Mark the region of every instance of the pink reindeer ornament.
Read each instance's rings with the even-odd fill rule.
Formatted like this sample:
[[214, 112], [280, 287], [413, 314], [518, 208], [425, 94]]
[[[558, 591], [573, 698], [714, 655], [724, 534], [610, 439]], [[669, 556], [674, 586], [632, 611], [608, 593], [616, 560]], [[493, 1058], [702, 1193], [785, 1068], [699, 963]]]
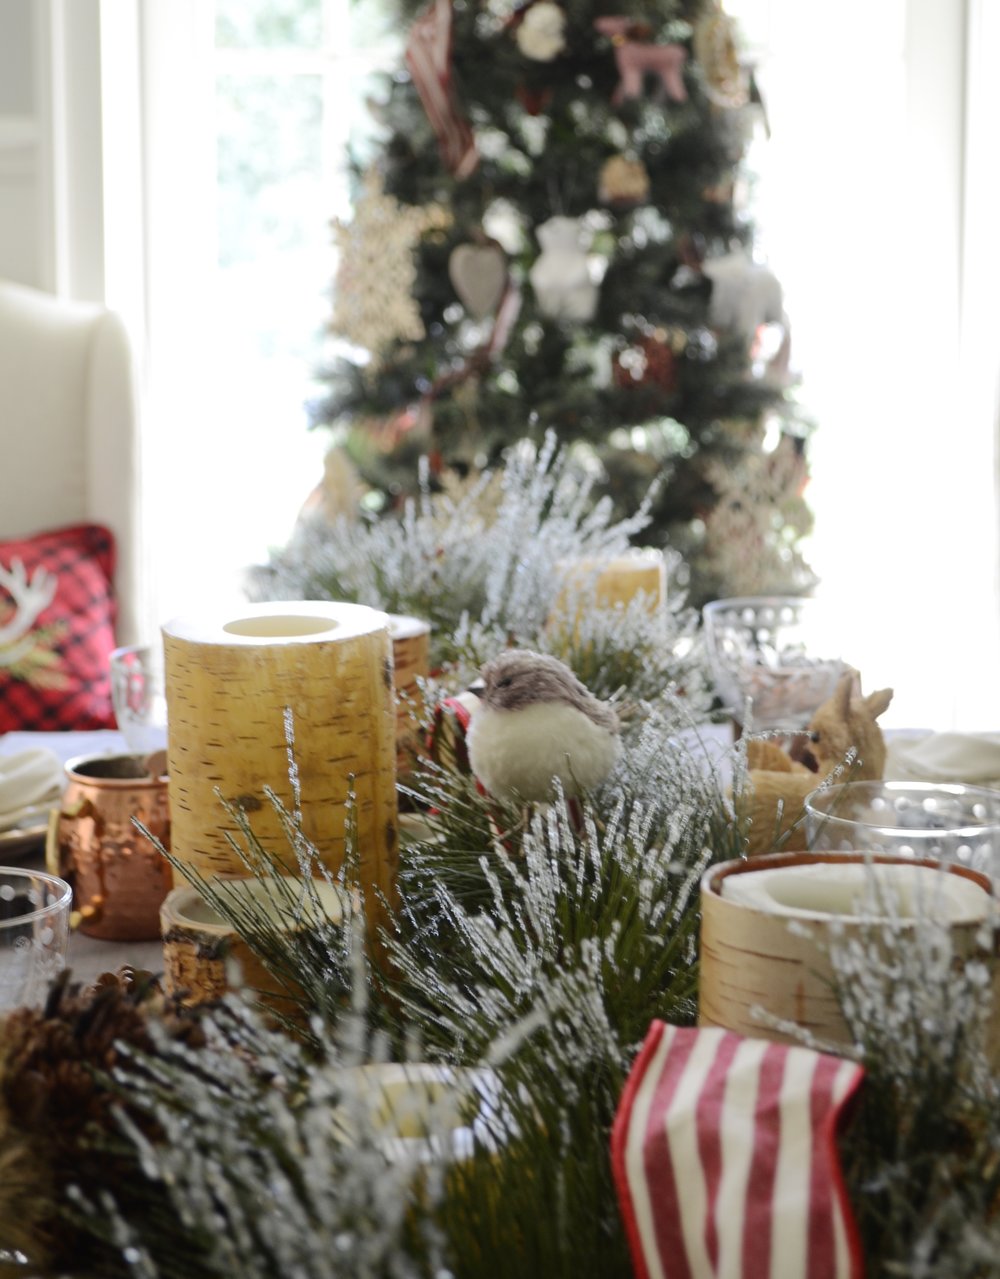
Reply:
[[616, 64], [620, 79], [611, 101], [615, 105], [642, 96], [644, 77], [648, 74], [658, 79], [660, 91], [674, 102], [685, 102], [688, 96], [683, 76], [687, 55], [686, 49], [677, 43], [655, 44], [638, 37], [646, 33], [630, 18], [618, 16], [605, 16], [595, 19], [594, 27], [611, 40], [615, 53]]

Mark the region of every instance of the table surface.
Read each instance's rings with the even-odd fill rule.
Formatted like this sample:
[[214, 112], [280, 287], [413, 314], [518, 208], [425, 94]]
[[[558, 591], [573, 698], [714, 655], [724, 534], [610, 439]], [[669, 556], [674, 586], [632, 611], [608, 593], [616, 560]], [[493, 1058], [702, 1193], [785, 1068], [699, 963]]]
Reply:
[[[113, 972], [126, 965], [157, 973], [163, 970], [163, 944], [157, 939], [144, 942], [119, 942], [93, 938], [74, 930], [70, 939], [67, 962], [75, 980], [90, 983], [103, 972]], [[0, 754], [11, 755], [27, 749], [42, 747], [52, 750], [64, 763], [75, 756], [128, 753], [128, 747], [118, 732], [107, 730], [87, 733], [9, 733], [0, 737]], [[16, 858], [16, 865], [45, 870], [44, 844], [39, 842], [37, 847]]]

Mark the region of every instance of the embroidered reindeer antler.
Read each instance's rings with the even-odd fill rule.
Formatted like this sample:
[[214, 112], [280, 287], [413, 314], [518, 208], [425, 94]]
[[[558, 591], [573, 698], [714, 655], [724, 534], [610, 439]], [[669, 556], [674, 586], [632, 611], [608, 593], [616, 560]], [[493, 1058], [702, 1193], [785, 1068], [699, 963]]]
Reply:
[[38, 617], [53, 600], [57, 585], [56, 577], [43, 568], [38, 568], [30, 580], [22, 560], [14, 558], [9, 569], [0, 564], [0, 587], [10, 595], [14, 604], [14, 612], [10, 620], [0, 626], [0, 666], [11, 666], [31, 648], [31, 641], [26, 638]]

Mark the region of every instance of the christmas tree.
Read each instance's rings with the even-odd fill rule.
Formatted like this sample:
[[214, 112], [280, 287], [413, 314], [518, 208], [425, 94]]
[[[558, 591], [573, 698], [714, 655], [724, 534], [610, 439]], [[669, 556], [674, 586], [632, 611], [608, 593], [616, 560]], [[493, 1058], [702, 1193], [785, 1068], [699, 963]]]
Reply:
[[334, 229], [341, 252], [330, 327], [337, 351], [324, 380], [330, 392], [312, 411], [362, 475], [370, 509], [393, 512], [417, 487], [420, 458], [442, 482], [500, 464], [514, 442], [554, 431], [627, 517], [655, 483], [652, 523], [642, 540], [679, 550], [690, 572], [689, 602], [733, 594], [798, 593], [813, 584], [797, 545], [807, 530], [805, 436], [788, 364], [789, 334], [779, 281], [754, 254], [754, 226], [747, 207], [749, 144], [766, 123], [752, 69], [739, 52], [738, 31], [717, 0], [626, 0], [626, 5], [586, 1], [402, 0], [407, 41], [404, 61], [373, 101], [381, 140], [357, 165], [354, 216]]

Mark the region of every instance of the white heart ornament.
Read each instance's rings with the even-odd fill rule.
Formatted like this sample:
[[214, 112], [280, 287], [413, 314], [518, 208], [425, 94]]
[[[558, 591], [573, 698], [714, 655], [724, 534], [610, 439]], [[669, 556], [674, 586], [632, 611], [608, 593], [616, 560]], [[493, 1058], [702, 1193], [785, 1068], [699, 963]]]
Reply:
[[506, 287], [508, 272], [506, 256], [498, 244], [461, 244], [452, 251], [448, 264], [449, 277], [457, 295], [470, 316], [478, 320], [486, 318], [496, 312]]

